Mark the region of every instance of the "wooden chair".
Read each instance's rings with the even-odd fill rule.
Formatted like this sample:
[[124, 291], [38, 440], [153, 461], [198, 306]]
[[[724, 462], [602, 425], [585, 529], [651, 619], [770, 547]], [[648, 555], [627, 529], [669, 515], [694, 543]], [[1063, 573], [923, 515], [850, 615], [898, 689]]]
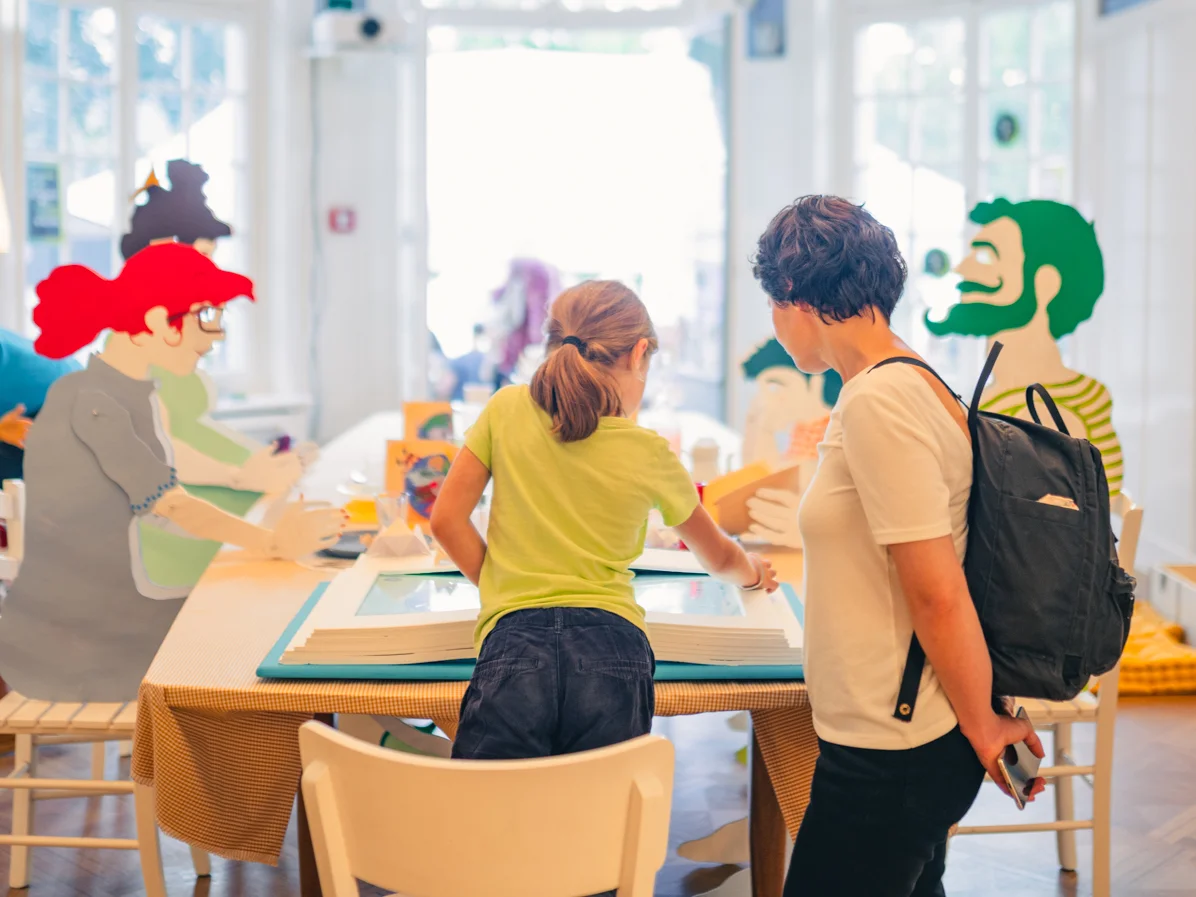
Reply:
[[302, 784], [322, 888], [326, 897], [357, 897], [359, 879], [389, 890], [425, 897], [559, 897], [597, 893], [617, 887], [619, 897], [649, 897], [666, 855], [674, 766], [673, 748], [667, 740], [651, 735], [600, 750], [536, 760], [469, 761], [422, 757], [376, 747], [311, 721], [301, 728]]
[[[958, 835], [1056, 831], [1060, 867], [1073, 872], [1077, 865], [1075, 831], [1090, 829], [1093, 833], [1093, 897], [1109, 897], [1111, 884], [1111, 782], [1120, 664], [1113, 669], [1099, 678], [1098, 694], [1087, 691], [1070, 701], [1054, 702], [1031, 699], [1020, 699], [1036, 729], [1054, 731], [1054, 765], [1040, 769], [1040, 775], [1054, 785], [1056, 818], [1053, 822], [1000, 825], [961, 826], [955, 831]], [[1120, 522], [1119, 557], [1124, 568], [1132, 573], [1142, 526], [1143, 509], [1134, 504], [1127, 494], [1123, 493], [1112, 501], [1112, 513]], [[1071, 757], [1073, 723], [1094, 723], [1096, 730], [1095, 755], [1093, 764], [1080, 765]], [[1083, 778], [1093, 790], [1093, 817], [1086, 820], [1075, 820], [1073, 778]]]
[[[167, 897], [155, 816], [153, 790], [129, 781], [105, 780], [101, 774], [89, 779], [48, 779], [39, 777], [37, 747], [48, 744], [85, 743], [128, 740], [135, 730], [137, 702], [104, 704], [59, 703], [29, 700], [13, 691], [0, 700], [0, 733], [12, 733], [15, 738], [14, 768], [7, 778], [0, 779], [0, 789], [13, 791], [12, 834], [0, 836], [0, 845], [11, 846], [9, 887], [24, 888], [30, 884], [30, 847], [65, 847], [139, 850], [147, 897]], [[34, 835], [34, 810], [37, 800], [90, 797], [106, 795], [135, 795], [137, 839]], [[192, 857], [198, 876], [210, 875], [209, 856], [192, 847]]]
[[[16, 578], [24, 550], [24, 525], [26, 504], [25, 486], [22, 480], [5, 480], [0, 495], [0, 521], [5, 522], [8, 546], [0, 552], [0, 581], [11, 582]], [[92, 747], [91, 770], [92, 779], [99, 780], [104, 778], [106, 763], [106, 741], [97, 741]], [[131, 741], [121, 741], [118, 749], [120, 758], [130, 757], [132, 752]]]

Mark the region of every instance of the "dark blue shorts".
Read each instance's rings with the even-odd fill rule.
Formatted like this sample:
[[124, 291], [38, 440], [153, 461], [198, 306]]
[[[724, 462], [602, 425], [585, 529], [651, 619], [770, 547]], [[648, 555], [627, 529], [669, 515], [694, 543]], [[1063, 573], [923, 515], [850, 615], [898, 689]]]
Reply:
[[628, 621], [607, 611], [575, 608], [551, 608], [516, 611], [501, 618], [484, 642], [471, 681], [462, 702], [459, 726], [452, 753], [455, 759], [515, 759], [553, 756], [604, 747], [649, 733], [654, 713], [654, 654], [644, 633]]

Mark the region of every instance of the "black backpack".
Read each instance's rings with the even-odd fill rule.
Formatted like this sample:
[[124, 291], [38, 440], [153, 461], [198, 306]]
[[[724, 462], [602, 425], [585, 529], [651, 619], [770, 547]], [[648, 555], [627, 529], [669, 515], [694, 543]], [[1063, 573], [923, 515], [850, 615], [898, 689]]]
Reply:
[[[964, 570], [992, 660], [994, 695], [1067, 701], [1081, 692], [1092, 677], [1107, 672], [1117, 664], [1127, 640], [1134, 606], [1134, 579], [1120, 567], [1111, 523], [1110, 496], [1100, 452], [1086, 440], [1070, 436], [1055, 402], [1041, 383], [1028, 386], [1025, 399], [1033, 422], [980, 410], [982, 394], [1002, 347], [999, 342], [993, 345], [967, 412], [973, 452], [973, 480], [968, 511], [969, 530]], [[911, 643], [893, 716], [907, 723], [912, 718], [926, 656], [915, 635]], [[919, 359], [895, 356], [873, 367], [902, 362], [926, 369], [955, 394], [936, 372]], [[1057, 428], [1041, 425], [1036, 400], [1041, 400]]]

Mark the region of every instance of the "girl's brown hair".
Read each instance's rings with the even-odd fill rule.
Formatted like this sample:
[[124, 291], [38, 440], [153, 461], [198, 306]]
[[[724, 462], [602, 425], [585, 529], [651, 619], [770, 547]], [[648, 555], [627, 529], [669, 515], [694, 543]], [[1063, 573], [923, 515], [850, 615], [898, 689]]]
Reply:
[[547, 356], [534, 375], [530, 387], [533, 400], [552, 417], [555, 434], [565, 443], [583, 440], [593, 434], [602, 416], [621, 416], [625, 413], [612, 369], [616, 363], [627, 356], [642, 339], [648, 340], [648, 355], [658, 349], [657, 337], [647, 310], [635, 293], [623, 284], [613, 281], [588, 281], [565, 290], [552, 303], [545, 328], [547, 337]]

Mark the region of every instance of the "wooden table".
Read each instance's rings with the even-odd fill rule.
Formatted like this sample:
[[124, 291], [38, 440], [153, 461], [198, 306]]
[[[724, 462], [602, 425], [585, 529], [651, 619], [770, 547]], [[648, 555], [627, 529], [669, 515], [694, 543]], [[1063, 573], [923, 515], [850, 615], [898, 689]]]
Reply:
[[[225, 553], [213, 564], [180, 613], [142, 685], [133, 770], [136, 780], [156, 786], [158, 822], [165, 833], [230, 859], [276, 862], [299, 779], [297, 729], [305, 720], [344, 712], [432, 719], [451, 732], [466, 683], [273, 681], [257, 680], [254, 670], [314, 588], [329, 573], [280, 562], [251, 561], [237, 553]], [[750, 762], [753, 892], [761, 897], [780, 897], [784, 876], [786, 820], [794, 831], [803, 811], [817, 750], [804, 684], [793, 682], [668, 682], [657, 685], [657, 710], [660, 715], [739, 710], [752, 710], [754, 722]], [[308, 497], [335, 498], [337, 474], [367, 434], [371, 441], [394, 427], [394, 417], [378, 416], [366, 422], [353, 438], [334, 443], [321, 461]], [[300, 864], [302, 897], [320, 896], [307, 822], [299, 801]], [[774, 557], [783, 579], [800, 583], [801, 554], [788, 553]]]

